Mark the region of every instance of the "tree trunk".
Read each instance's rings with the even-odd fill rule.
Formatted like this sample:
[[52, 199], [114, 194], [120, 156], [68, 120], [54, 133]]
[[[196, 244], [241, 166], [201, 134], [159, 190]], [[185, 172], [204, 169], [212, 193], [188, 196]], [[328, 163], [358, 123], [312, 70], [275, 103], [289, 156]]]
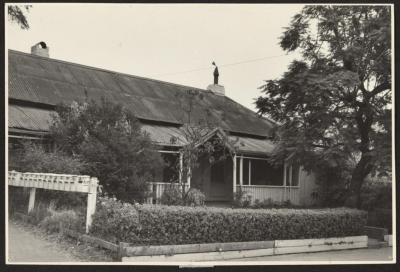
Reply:
[[366, 176], [370, 173], [372, 168], [371, 161], [372, 160], [371, 156], [365, 153], [362, 153], [360, 161], [358, 163], [353, 171], [351, 179], [350, 187], [349, 196], [355, 198], [356, 202], [355, 204], [357, 208], [361, 208], [361, 188], [364, 182]]
[[373, 113], [368, 104], [368, 100], [362, 104], [357, 112], [356, 117], [357, 126], [360, 134], [361, 143], [360, 144], [359, 149], [361, 153], [361, 158], [353, 171], [350, 186], [350, 190], [349, 192], [351, 197], [355, 197], [356, 201], [356, 207], [359, 208], [361, 207], [361, 188], [364, 182], [366, 176], [371, 172], [372, 168], [372, 157], [370, 147], [370, 139], [369, 134], [371, 130], [371, 126], [373, 121]]

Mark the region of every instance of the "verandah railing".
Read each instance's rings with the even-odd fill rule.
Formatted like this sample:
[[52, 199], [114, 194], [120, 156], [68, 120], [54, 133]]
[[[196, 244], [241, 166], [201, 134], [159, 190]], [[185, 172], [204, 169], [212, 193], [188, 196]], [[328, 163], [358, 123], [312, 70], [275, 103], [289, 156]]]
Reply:
[[146, 200], [145, 202], [148, 204], [158, 204], [160, 203], [160, 199], [165, 190], [168, 186], [175, 186], [181, 190], [183, 185], [184, 187], [186, 192], [189, 188], [189, 185], [185, 183], [177, 183], [157, 182], [148, 182], [148, 191], [149, 195]]
[[251, 197], [252, 202], [257, 199], [260, 201], [268, 200], [269, 199], [275, 202], [282, 203], [289, 200], [292, 204], [299, 205], [300, 203], [300, 188], [298, 187], [281, 186], [259, 185], [236, 185], [236, 189], [237, 191], [241, 190]]

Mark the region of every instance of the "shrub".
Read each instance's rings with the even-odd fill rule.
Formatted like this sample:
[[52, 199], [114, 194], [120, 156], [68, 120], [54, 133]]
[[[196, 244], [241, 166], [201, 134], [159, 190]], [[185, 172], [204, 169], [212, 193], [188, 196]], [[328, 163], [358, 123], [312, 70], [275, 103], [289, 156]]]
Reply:
[[121, 241], [139, 244], [179, 244], [225, 242], [252, 241], [283, 239], [295, 239], [318, 238], [362, 235], [367, 218], [365, 212], [347, 208], [325, 209], [314, 209], [310, 210], [304, 209], [240, 209], [154, 205], [124, 204], [114, 201], [106, 200], [103, 204], [98, 206], [91, 230], [94, 235], [113, 241]]
[[236, 207], [245, 208], [250, 206], [251, 204], [251, 196], [247, 194], [244, 190], [240, 189], [236, 191], [234, 195], [233, 206]]
[[84, 216], [79, 214], [73, 210], [65, 210], [57, 211], [49, 207], [50, 216], [45, 217], [38, 225], [45, 230], [50, 233], [56, 233], [60, 232], [64, 229], [68, 229], [80, 232], [84, 231], [85, 223]]
[[269, 198], [262, 201], [258, 200], [260, 199], [255, 199], [255, 200], [252, 206], [250, 207], [255, 208], [271, 208], [277, 206], [277, 204], [270, 198]]
[[194, 188], [190, 188], [188, 192], [186, 194], [184, 199], [185, 203], [185, 205], [190, 206], [203, 206], [205, 201], [205, 195], [198, 189]]
[[137, 241], [137, 234], [139, 230], [139, 222], [138, 213], [133, 204], [123, 203], [115, 199], [100, 197], [97, 202], [96, 211], [93, 216], [90, 231], [92, 233], [96, 236], [101, 237], [107, 240], [115, 243], [120, 241], [125, 242], [133, 242]]
[[35, 225], [39, 224], [39, 223], [47, 217], [51, 215], [50, 211], [49, 210], [49, 205], [48, 203], [38, 202], [35, 205], [34, 209], [29, 213], [28, 222]]
[[50, 151], [46, 151], [43, 146], [29, 141], [22, 143], [22, 147], [16, 152], [10, 152], [10, 159], [12, 162], [9, 170], [14, 170], [22, 172], [38, 172], [47, 173], [70, 174], [80, 174], [86, 164], [78, 157], [68, 155], [59, 150]]
[[171, 184], [167, 186], [166, 187], [160, 199], [161, 204], [166, 205], [184, 205], [184, 201], [181, 187], [176, 185], [177, 184]]
[[141, 227], [140, 238], [154, 244], [176, 244], [199, 243], [250, 241], [285, 239], [295, 239], [316, 238], [361, 235], [366, 222], [366, 213], [361, 211], [343, 208], [318, 210], [304, 210], [282, 209], [260, 210], [191, 207], [163, 206], [142, 205], [137, 207], [139, 212], [139, 219]]
[[[33, 172], [65, 174], [80, 174], [83, 170], [85, 166], [84, 162], [78, 157], [74, 156], [70, 156], [59, 150], [50, 151], [46, 151], [43, 146], [28, 141], [23, 143], [18, 152], [11, 152], [10, 155], [12, 162], [10, 165], [10, 170], [16, 170], [22, 172]], [[49, 204], [51, 200], [55, 200], [56, 207], [65, 209], [85, 205], [85, 194], [37, 189], [36, 192], [36, 201]], [[17, 187], [17, 190], [10, 190], [9, 195], [11, 202], [11, 208], [19, 209], [22, 202], [27, 207], [29, 193], [24, 192], [23, 194]], [[20, 203], [15, 203], [15, 201], [20, 201]]]
[[369, 181], [361, 188], [361, 208], [370, 211], [376, 208], [380, 208], [391, 209], [392, 207], [392, 184], [393, 183], [389, 182]]
[[13, 215], [14, 213], [15, 212], [26, 213], [27, 208], [28, 204], [29, 195], [28, 188], [19, 187], [9, 186], [8, 191], [8, 209], [9, 215]]

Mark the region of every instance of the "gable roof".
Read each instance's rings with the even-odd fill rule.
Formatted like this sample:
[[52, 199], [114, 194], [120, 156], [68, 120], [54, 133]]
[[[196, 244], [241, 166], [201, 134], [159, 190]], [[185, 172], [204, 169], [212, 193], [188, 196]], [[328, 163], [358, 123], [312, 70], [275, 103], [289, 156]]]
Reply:
[[182, 120], [185, 116], [176, 96], [180, 96], [184, 105], [188, 100], [187, 90], [195, 90], [201, 93], [202, 99], [196, 102], [193, 112], [193, 123], [204, 117], [204, 112], [207, 111], [210, 118], [218, 121], [222, 129], [230, 132], [265, 137], [269, 137], [274, 123], [258, 116], [254, 112], [225, 96], [219, 96], [207, 90], [160, 81], [106, 70], [34, 55], [12, 50], [8, 50], [8, 66], [9, 76], [8, 95], [11, 100], [28, 102], [32, 104], [54, 106], [61, 102], [66, 103], [88, 99], [98, 100], [102, 97], [121, 103], [132, 111], [136, 117], [142, 121], [155, 121], [170, 124], [182, 125], [186, 120]]

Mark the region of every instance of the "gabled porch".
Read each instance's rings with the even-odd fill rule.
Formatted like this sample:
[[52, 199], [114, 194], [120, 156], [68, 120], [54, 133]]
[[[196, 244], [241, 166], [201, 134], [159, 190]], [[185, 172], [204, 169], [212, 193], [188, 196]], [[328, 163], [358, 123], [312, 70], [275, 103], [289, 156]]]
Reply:
[[282, 162], [281, 166], [274, 167], [268, 161], [268, 155], [273, 150], [274, 146], [271, 141], [264, 139], [257, 139], [246, 137], [229, 136], [235, 143], [237, 147], [232, 157], [230, 156], [221, 161], [211, 164], [207, 158], [199, 158], [199, 167], [193, 169], [192, 178], [184, 180], [180, 176], [182, 164], [182, 155], [178, 149], [173, 151], [163, 150], [159, 151], [167, 161], [174, 165], [179, 165], [179, 168], [174, 170], [167, 167], [163, 171], [163, 175], [158, 182], [149, 183], [149, 188], [151, 195], [147, 203], [159, 203], [159, 199], [167, 186], [173, 185], [181, 187], [183, 183], [185, 189], [192, 188], [196, 188], [200, 190], [205, 194], [207, 202], [230, 203], [233, 199], [236, 192], [240, 190], [250, 197], [252, 202], [256, 200], [262, 201], [269, 200], [275, 203], [282, 203], [289, 200], [292, 204], [298, 205], [302, 204], [301, 198], [304, 193], [301, 189], [300, 185], [301, 175], [301, 169], [299, 165], [289, 160]]

